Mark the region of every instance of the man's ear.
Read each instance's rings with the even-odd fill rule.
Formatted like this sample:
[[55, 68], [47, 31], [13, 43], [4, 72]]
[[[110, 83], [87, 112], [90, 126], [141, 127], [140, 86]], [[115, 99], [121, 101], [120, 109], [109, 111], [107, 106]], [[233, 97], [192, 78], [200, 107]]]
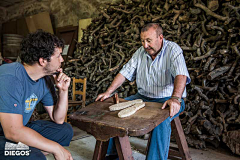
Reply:
[[163, 39], [163, 34], [160, 34], [159, 37], [161, 39]]
[[46, 65], [47, 61], [47, 60], [43, 58], [39, 58], [39, 65], [44, 66]]

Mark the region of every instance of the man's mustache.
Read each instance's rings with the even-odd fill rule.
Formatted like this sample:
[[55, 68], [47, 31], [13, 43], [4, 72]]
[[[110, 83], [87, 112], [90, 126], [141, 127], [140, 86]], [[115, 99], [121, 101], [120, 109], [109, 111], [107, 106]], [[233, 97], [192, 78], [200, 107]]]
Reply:
[[153, 51], [153, 48], [151, 47], [147, 47], [149, 48], [144, 48], [147, 50], [152, 49]]

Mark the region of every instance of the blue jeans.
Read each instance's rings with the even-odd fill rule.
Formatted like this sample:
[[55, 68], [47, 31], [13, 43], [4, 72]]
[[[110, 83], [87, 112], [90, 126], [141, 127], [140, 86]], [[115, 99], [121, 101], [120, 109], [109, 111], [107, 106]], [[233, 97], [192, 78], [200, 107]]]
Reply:
[[[171, 121], [181, 113], [185, 108], [185, 104], [183, 100], [182, 98], [182, 101], [180, 110], [175, 116], [171, 118], [169, 117], [164, 121], [156, 127], [154, 129], [152, 132], [152, 134], [149, 149], [146, 158], [148, 160], [167, 160], [169, 150], [171, 131]], [[161, 98], [149, 98], [138, 93], [129, 97], [125, 98], [125, 100], [130, 100], [141, 99], [145, 102], [154, 102], [163, 103], [169, 99], [171, 97]], [[113, 138], [111, 138], [109, 142], [109, 144], [107, 154], [112, 155], [117, 153], [115, 145]]]
[[[50, 121], [38, 120], [39, 121], [34, 121], [27, 124], [26, 127], [28, 127], [34, 130], [40, 134], [44, 137], [48, 139], [56, 142], [63, 146], [69, 146], [71, 140], [73, 136], [73, 130], [70, 124], [66, 123], [61, 124], [57, 124], [54, 122]], [[46, 160], [46, 158], [43, 154], [39, 149], [33, 147], [29, 147], [30, 153], [29, 151], [29, 156], [20, 156], [22, 155], [16, 156], [5, 156], [4, 154], [5, 150], [5, 146], [6, 142], [8, 142], [16, 144], [16, 143], [6, 139], [5, 136], [0, 136], [0, 159], [15, 160], [15, 159], [22, 160]]]

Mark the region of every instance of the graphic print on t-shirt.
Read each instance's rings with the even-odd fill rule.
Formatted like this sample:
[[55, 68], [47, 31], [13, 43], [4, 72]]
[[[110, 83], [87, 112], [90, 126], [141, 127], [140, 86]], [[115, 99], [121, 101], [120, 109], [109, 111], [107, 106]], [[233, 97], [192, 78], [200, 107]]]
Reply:
[[28, 98], [27, 99], [25, 102], [25, 111], [23, 112], [27, 113], [31, 112], [33, 110], [37, 103], [38, 99], [38, 98], [34, 93]]

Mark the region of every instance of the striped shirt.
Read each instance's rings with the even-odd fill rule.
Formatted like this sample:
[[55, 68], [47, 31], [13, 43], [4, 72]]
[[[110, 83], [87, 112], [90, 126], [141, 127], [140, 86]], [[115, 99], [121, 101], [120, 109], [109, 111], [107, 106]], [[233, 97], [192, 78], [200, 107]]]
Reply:
[[[186, 84], [189, 84], [191, 80], [187, 69], [182, 49], [176, 43], [163, 39], [163, 45], [161, 51], [159, 52], [154, 60], [152, 60], [151, 56], [144, 50], [143, 46], [138, 49], [133, 55], [131, 59], [124, 65], [120, 72], [124, 77], [130, 81], [134, 81], [136, 78], [137, 89], [138, 87], [138, 93], [147, 97], [154, 98], [162, 98], [171, 96], [173, 92], [174, 86], [174, 78], [178, 75], [183, 75], [187, 76]], [[185, 88], [182, 97], [186, 97], [186, 86]]]

